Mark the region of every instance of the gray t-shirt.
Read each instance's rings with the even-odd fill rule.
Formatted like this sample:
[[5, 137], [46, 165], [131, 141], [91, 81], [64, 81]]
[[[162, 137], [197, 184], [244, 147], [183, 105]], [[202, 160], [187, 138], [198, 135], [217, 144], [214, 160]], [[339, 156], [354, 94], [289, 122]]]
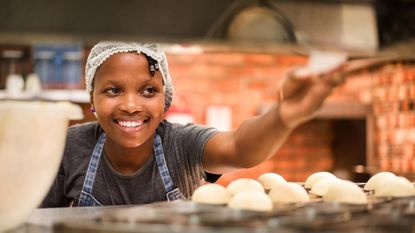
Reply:
[[[157, 130], [161, 138], [166, 162], [174, 185], [189, 199], [195, 188], [199, 186], [202, 179], [206, 179], [206, 175], [202, 165], [203, 150], [208, 140], [218, 132], [216, 129], [193, 124], [182, 125], [162, 121]], [[150, 157], [139, 171], [132, 175], [127, 176], [120, 174], [113, 169], [106, 157], [102, 154], [98, 167], [94, 183], [92, 195], [103, 205], [143, 204], [166, 200], [166, 192], [154, 156]], [[66, 207], [72, 205], [77, 206], [90, 159], [99, 136], [103, 131], [99, 124], [92, 122], [70, 127], [67, 134], [67, 139], [61, 166], [51, 189], [40, 207]]]

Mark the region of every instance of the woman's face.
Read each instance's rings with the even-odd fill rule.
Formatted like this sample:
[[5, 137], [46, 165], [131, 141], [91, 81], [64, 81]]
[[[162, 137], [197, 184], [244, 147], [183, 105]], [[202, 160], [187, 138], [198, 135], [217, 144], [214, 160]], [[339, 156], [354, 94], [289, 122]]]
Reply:
[[92, 96], [92, 103], [94, 107], [98, 121], [106, 133], [108, 138], [118, 145], [124, 148], [130, 148], [137, 147], [144, 144], [147, 140], [152, 140], [152, 136], [163, 117], [165, 97], [164, 92], [161, 73], [157, 71], [154, 76], [150, 75], [148, 62], [144, 55], [133, 53], [117, 53], [106, 60], [97, 70], [94, 80], [94, 86]]

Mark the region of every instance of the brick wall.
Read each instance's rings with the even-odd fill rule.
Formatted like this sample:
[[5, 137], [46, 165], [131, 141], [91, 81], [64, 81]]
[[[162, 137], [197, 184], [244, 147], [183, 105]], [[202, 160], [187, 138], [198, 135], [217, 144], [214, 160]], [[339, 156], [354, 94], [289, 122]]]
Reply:
[[[258, 114], [263, 106], [278, 100], [278, 92], [284, 73], [293, 67], [307, 63], [307, 58], [290, 54], [245, 53], [238, 52], [207, 52], [198, 54], [183, 54], [167, 53], [168, 58], [175, 88], [175, 98], [173, 104], [188, 109], [195, 118], [196, 123], [204, 124], [206, 109], [211, 105], [225, 105], [230, 107], [232, 111], [232, 128], [238, 127], [243, 120]], [[398, 64], [385, 65], [375, 70], [365, 71], [348, 78], [344, 84], [333, 91], [326, 101], [341, 103], [351, 102], [371, 104], [374, 115], [375, 128], [369, 129], [374, 136], [373, 142], [367, 142], [369, 146], [373, 146], [373, 154], [369, 159], [372, 173], [382, 170], [388, 170], [412, 179], [415, 169], [415, 64]], [[244, 177], [255, 178], [266, 172], [276, 172], [291, 181], [303, 181], [311, 174], [318, 171], [334, 169], [336, 157], [333, 145], [333, 139], [336, 135], [334, 124], [330, 119], [315, 119], [295, 129], [279, 151], [270, 159], [251, 169], [245, 169], [223, 175], [219, 182], [224, 185], [237, 178]], [[88, 110], [90, 106], [85, 106], [86, 115], [91, 116]], [[342, 152], [343, 156], [351, 152]]]
[[411, 178], [415, 172], [415, 77], [415, 64], [398, 64], [386, 65], [373, 74], [374, 85], [373, 92], [373, 111], [375, 115], [375, 151], [373, 161], [373, 165], [375, 169], [388, 170]]
[[[232, 108], [233, 115], [233, 128], [237, 127], [244, 119], [256, 115], [263, 104], [272, 102], [278, 99], [278, 92], [282, 77], [285, 72], [294, 66], [304, 64], [307, 59], [299, 56], [280, 54], [268, 54], [212, 52], [194, 55], [187, 55], [168, 54], [177, 95], [182, 100], [181, 104], [187, 105], [196, 119], [197, 123], [205, 123], [205, 110], [210, 105], [226, 105]], [[367, 142], [369, 146], [373, 146], [373, 153], [369, 160], [372, 173], [382, 170], [388, 170], [410, 178], [414, 177], [415, 167], [415, 65], [398, 63], [384, 66], [375, 70], [364, 71], [350, 78], [340, 87], [335, 89], [327, 101], [340, 103], [353, 102], [371, 104], [374, 117], [375, 127], [369, 129], [375, 140]], [[292, 133], [286, 142], [274, 157], [253, 168], [242, 170], [224, 175], [218, 182], [225, 185], [236, 178], [243, 177], [255, 178], [266, 172], [276, 172], [293, 181], [303, 181], [310, 174], [317, 171], [333, 169], [335, 157], [332, 145], [334, 134], [332, 120], [312, 120], [301, 126]]]
[[[225, 52], [209, 52], [200, 54], [168, 54], [168, 58], [175, 88], [176, 99], [173, 104], [179, 99], [180, 105], [188, 108], [194, 116], [197, 123], [205, 124], [205, 110], [210, 105], [228, 105], [232, 110], [232, 127], [236, 128], [245, 118], [257, 115], [262, 104], [277, 101], [279, 87], [284, 73], [295, 66], [307, 63], [307, 57], [285, 54], [268, 54]], [[292, 133], [286, 142], [274, 157], [253, 168], [230, 173], [223, 176], [218, 182], [225, 185], [236, 178], [243, 177], [255, 178], [266, 172], [275, 172], [280, 174], [290, 181], [304, 181], [308, 175], [318, 171], [333, 169], [333, 152], [331, 146], [333, 134], [332, 129], [332, 122], [325, 120], [314, 120], [301, 126]], [[366, 76], [358, 78], [352, 78], [346, 82], [344, 86], [336, 89], [328, 101], [352, 101], [367, 102], [370, 97], [370, 79]]]
[[175, 100], [180, 100], [180, 106], [188, 106], [198, 123], [205, 123], [205, 110], [210, 105], [226, 105], [231, 107], [233, 116], [233, 128], [237, 127], [245, 119], [250, 116], [257, 114], [262, 103], [273, 101], [278, 97], [278, 88], [280, 84], [282, 75], [291, 67], [305, 63], [306, 59], [302, 57], [290, 55], [274, 56], [276, 55], [244, 53], [219, 52], [217, 53], [206, 53], [194, 55], [184, 54], [186, 55], [168, 54], [170, 69], [175, 89]]

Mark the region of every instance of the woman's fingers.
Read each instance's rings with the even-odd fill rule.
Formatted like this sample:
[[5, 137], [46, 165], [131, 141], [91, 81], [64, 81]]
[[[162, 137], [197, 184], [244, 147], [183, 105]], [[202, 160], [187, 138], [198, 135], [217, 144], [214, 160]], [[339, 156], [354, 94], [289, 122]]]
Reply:
[[281, 92], [282, 105], [280, 110], [281, 112], [282, 118], [287, 125], [291, 126], [295, 126], [312, 117], [315, 113], [322, 105], [324, 101], [330, 94], [333, 88], [343, 83], [345, 76], [344, 68], [347, 57], [343, 54], [323, 53], [316, 53], [311, 55], [309, 62], [305, 67], [298, 67], [293, 69], [287, 73], [283, 81]]
[[314, 73], [310, 72], [307, 68], [297, 68], [292, 70], [288, 72], [283, 82], [281, 95], [282, 99], [290, 98], [291, 96], [298, 95], [315, 85], [322, 82], [327, 84], [332, 87], [335, 87], [343, 83], [345, 76], [343, 71], [344, 65], [342, 64], [325, 73]]
[[321, 76], [321, 80], [322, 80], [328, 84], [333, 87], [335, 87], [344, 83], [346, 77], [346, 73], [344, 72], [345, 66], [346, 65], [341, 65], [335, 69], [325, 74], [322, 74]]
[[309, 76], [303, 76], [301, 77], [297, 76], [296, 72], [299, 68], [295, 68], [288, 72], [284, 78], [283, 83], [281, 90], [281, 94], [282, 100], [285, 99], [289, 98], [294, 95], [305, 91], [311, 83], [312, 81]]

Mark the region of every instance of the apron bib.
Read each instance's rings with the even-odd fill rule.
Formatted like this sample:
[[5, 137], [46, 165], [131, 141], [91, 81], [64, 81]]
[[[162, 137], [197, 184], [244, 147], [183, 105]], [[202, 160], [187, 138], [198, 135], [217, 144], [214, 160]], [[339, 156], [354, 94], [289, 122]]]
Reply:
[[[78, 206], [103, 206], [92, 195], [93, 186], [98, 166], [102, 153], [103, 148], [106, 138], [105, 133], [102, 133], [99, 138], [92, 154], [88, 167], [86, 175], [78, 202]], [[163, 182], [166, 192], [166, 197], [167, 201], [171, 201], [185, 199], [184, 195], [183, 195], [179, 189], [175, 187], [172, 180], [165, 160], [164, 153], [160, 136], [156, 133], [154, 137], [154, 143], [153, 147], [154, 153], [156, 160], [157, 166]]]

